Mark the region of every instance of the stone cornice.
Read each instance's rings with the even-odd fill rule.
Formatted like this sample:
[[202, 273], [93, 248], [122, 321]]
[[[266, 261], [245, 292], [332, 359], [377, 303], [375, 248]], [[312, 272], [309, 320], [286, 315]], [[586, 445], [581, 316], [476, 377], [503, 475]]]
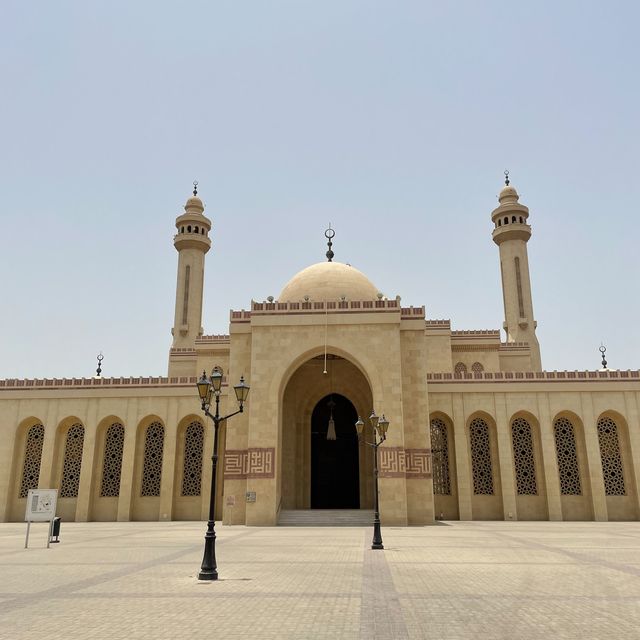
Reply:
[[186, 387], [194, 385], [197, 381], [197, 377], [182, 377], [138, 377], [100, 378], [24, 379], [0, 379], [0, 390], [50, 389], [89, 388], [113, 388], [170, 387]]
[[427, 381], [431, 384], [454, 383], [480, 383], [493, 382], [498, 383], [511, 382], [579, 382], [616, 381], [620, 380], [640, 382], [640, 371], [636, 370], [617, 371], [609, 370], [605, 371], [554, 371], [532, 372], [489, 372], [456, 374], [451, 372], [435, 373], [427, 373]]
[[252, 316], [281, 315], [296, 315], [345, 313], [349, 314], [362, 313], [399, 313], [402, 319], [425, 319], [425, 307], [401, 307], [399, 300], [386, 300], [347, 301], [270, 302], [258, 302], [252, 301], [251, 311], [241, 310], [230, 310], [230, 322], [234, 323], [241, 322], [250, 322]]

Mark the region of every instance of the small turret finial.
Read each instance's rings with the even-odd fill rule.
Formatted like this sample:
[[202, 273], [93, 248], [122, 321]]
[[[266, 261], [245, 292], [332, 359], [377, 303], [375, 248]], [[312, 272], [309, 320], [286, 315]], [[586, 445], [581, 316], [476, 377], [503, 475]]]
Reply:
[[334, 256], [334, 252], [332, 250], [332, 239], [335, 235], [335, 231], [331, 227], [331, 223], [329, 223], [329, 227], [325, 232], [325, 236], [328, 240], [328, 252], [327, 250], [326, 255], [328, 262], [332, 262]]
[[193, 190], [193, 195], [194, 197], [197, 196], [197, 192], [198, 182], [197, 180], [194, 180], [193, 185], [194, 189]]
[[605, 358], [606, 348], [602, 342], [599, 348], [599, 350], [602, 356], [602, 367], [603, 369], [607, 369], [607, 362]]
[[101, 377], [101, 370], [102, 372], [101, 364], [104, 358], [104, 357], [101, 351], [97, 357], [98, 366], [96, 371], [97, 375], [96, 377]]
[[510, 182], [509, 177], [509, 170], [507, 169], [504, 170], [505, 180], [505, 185], [508, 186], [509, 186]]

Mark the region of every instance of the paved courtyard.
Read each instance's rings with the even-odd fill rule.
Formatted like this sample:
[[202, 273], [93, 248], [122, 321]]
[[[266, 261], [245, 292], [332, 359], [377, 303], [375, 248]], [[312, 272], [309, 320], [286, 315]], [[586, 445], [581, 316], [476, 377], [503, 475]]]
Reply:
[[640, 523], [455, 522], [416, 528], [383, 528], [385, 551], [370, 551], [370, 528], [255, 528], [218, 526], [219, 582], [203, 583], [196, 580], [203, 547], [204, 523], [63, 523], [61, 543], [46, 550], [46, 525], [33, 525], [29, 550], [23, 549], [26, 524], [0, 524], [0, 638], [10, 640], [39, 637], [51, 639], [226, 638], [446, 638], [519, 639], [532, 638], [613, 639], [640, 638]]

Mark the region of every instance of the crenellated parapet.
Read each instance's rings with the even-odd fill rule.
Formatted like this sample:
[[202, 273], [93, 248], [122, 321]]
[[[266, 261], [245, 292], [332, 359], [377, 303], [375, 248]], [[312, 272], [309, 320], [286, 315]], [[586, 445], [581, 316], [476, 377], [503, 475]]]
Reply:
[[596, 381], [619, 380], [640, 381], [640, 370], [629, 370], [575, 371], [550, 371], [534, 372], [530, 371], [520, 372], [515, 371], [459, 373], [446, 372], [428, 373], [426, 377], [429, 383], [450, 382], [533, 382], [548, 381], [555, 382], [582, 381]]

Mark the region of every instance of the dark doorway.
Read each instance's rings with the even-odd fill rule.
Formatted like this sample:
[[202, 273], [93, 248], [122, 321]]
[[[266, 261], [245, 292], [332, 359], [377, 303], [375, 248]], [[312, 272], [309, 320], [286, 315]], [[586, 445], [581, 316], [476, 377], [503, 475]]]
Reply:
[[[312, 414], [311, 425], [311, 509], [356, 509], [360, 508], [359, 487], [359, 466], [358, 443], [355, 425], [357, 413], [352, 403], [346, 398], [338, 394], [332, 394], [319, 401]], [[329, 405], [331, 401], [335, 403], [333, 410], [336, 440], [327, 440], [327, 435], [331, 409]]]

